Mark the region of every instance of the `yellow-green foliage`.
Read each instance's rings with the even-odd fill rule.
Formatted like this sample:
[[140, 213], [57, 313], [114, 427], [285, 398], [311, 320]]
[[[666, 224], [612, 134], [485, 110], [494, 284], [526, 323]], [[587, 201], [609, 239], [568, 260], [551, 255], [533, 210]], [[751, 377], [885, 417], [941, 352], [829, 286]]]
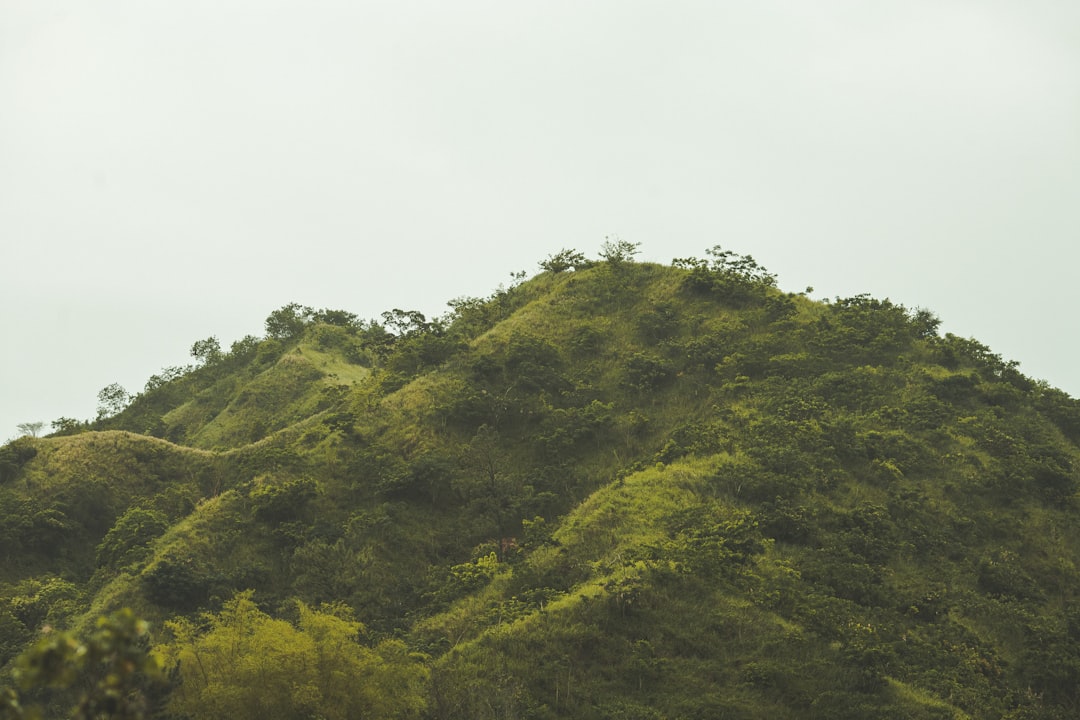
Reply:
[[411, 655], [402, 642], [388, 639], [371, 648], [359, 643], [363, 625], [349, 618], [349, 611], [337, 606], [317, 611], [297, 602], [297, 624], [271, 618], [256, 607], [251, 592], [243, 592], [225, 603], [220, 613], [203, 615], [208, 628], [203, 632], [191, 621], [179, 619], [166, 624], [174, 639], [156, 647], [154, 652], [165, 669], [179, 671], [182, 683], [170, 699], [170, 710], [176, 713], [219, 720], [268, 720], [315, 716], [343, 720], [362, 717], [389, 718], [417, 717], [426, 704], [424, 686], [427, 672], [419, 658]]

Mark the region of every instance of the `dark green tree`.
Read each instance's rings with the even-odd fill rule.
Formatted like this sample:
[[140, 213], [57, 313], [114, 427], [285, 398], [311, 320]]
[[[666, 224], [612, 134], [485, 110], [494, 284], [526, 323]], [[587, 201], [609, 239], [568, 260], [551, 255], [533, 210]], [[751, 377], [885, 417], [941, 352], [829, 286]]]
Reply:
[[310, 307], [293, 302], [286, 305], [270, 314], [265, 320], [265, 329], [268, 337], [284, 340], [296, 338], [302, 333], [307, 324], [311, 321], [315, 311]]
[[191, 348], [190, 353], [200, 364], [207, 365], [218, 362], [222, 357], [220, 342], [214, 335], [203, 340], [196, 341]]
[[527, 499], [529, 490], [512, 468], [509, 456], [501, 446], [499, 433], [487, 425], [483, 425], [464, 449], [462, 455], [463, 475], [454, 483], [457, 489], [477, 512], [492, 524], [496, 539], [500, 541], [508, 537], [520, 519], [519, 510], [521, 503]]
[[354, 314], [343, 310], [321, 309], [314, 313], [313, 318], [315, 322], [322, 323], [347, 328], [358, 328], [360, 324], [358, 317]]
[[394, 331], [396, 335], [405, 337], [415, 334], [424, 332], [430, 329], [431, 325], [423, 314], [417, 311], [408, 311], [396, 308], [382, 313], [382, 318], [385, 325]]
[[582, 269], [589, 267], [592, 263], [586, 259], [582, 253], [568, 249], [563, 249], [538, 263], [541, 269], [548, 272], [557, 273]]
[[147, 543], [164, 533], [168, 526], [168, 521], [162, 513], [135, 506], [125, 512], [108, 532], [97, 548], [97, 562], [98, 566], [120, 567], [143, 557], [148, 553]]
[[24, 465], [36, 456], [38, 451], [31, 438], [23, 436], [0, 447], [0, 482], [5, 482], [11, 480], [17, 475]]
[[106, 419], [114, 416], [120, 413], [130, 404], [132, 397], [119, 383], [112, 383], [101, 390], [98, 394], [98, 420]]
[[76, 419], [65, 417], [61, 417], [51, 421], [51, 427], [55, 435], [69, 435], [74, 434], [84, 428], [85, 423]]

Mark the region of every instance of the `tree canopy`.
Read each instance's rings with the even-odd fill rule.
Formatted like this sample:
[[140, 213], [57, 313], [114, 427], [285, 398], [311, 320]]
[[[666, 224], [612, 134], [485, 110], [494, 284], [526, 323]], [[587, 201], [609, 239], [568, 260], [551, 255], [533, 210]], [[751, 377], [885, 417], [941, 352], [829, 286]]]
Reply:
[[215, 720], [266, 720], [318, 716], [330, 719], [417, 717], [425, 705], [426, 666], [399, 641], [388, 639], [370, 648], [359, 643], [363, 626], [351, 618], [351, 611], [339, 605], [314, 610], [297, 601], [295, 624], [270, 617], [258, 609], [249, 590], [226, 601], [220, 613], [203, 614], [206, 630], [182, 618], [166, 624], [174, 639], [155, 648], [154, 653], [167, 671], [179, 673], [180, 685], [168, 702], [172, 712]]

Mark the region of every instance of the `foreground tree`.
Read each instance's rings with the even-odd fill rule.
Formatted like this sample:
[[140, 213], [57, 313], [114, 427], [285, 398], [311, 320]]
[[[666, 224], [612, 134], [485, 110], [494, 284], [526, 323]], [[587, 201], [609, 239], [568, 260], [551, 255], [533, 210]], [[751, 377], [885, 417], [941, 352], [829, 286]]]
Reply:
[[297, 625], [265, 615], [256, 605], [249, 590], [226, 602], [220, 614], [204, 614], [207, 632], [184, 618], [166, 624], [176, 639], [155, 649], [167, 670], [177, 674], [181, 683], [171, 696], [169, 709], [177, 715], [220, 720], [271, 720], [275, 718], [320, 717], [330, 720], [365, 717], [414, 718], [423, 708], [427, 669], [398, 641], [385, 641], [371, 649], [357, 642], [364, 626], [350, 618], [347, 607], [333, 606], [317, 611], [297, 602], [298, 620]]
[[[54, 704], [70, 693], [74, 705], [65, 716], [77, 720], [140, 720], [148, 716], [150, 704], [147, 697], [149, 687], [160, 680], [157, 663], [148, 653], [146, 642], [148, 625], [126, 609], [98, 620], [96, 630], [85, 640], [66, 632], [49, 632], [17, 660], [13, 674], [21, 690], [53, 695]], [[0, 690], [0, 720], [28, 720], [44, 717], [43, 710], [35, 705], [25, 706], [19, 693], [13, 689]]]

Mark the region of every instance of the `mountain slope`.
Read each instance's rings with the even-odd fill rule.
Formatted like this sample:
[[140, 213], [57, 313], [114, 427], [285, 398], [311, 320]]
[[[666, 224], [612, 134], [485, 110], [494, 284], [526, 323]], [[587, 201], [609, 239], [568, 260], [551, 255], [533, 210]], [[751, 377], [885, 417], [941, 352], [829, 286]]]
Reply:
[[537, 277], [485, 299], [458, 299], [445, 319], [395, 309], [378, 323], [290, 304], [268, 318], [268, 338], [245, 340], [196, 368], [159, 378], [124, 411], [82, 434], [16, 442], [0, 460], [3, 538], [15, 538], [0, 569], [0, 648], [9, 658], [42, 622], [86, 628], [98, 614], [126, 604], [155, 622], [212, 609], [247, 588], [265, 611], [289, 618], [294, 604], [346, 603], [373, 639], [403, 637], [430, 670], [425, 716], [434, 718], [955, 717], [1070, 717], [1079, 709], [1077, 492], [1080, 403], [1031, 379], [975, 341], [939, 335], [933, 315], [862, 295], [823, 304], [783, 291], [752, 259], [716, 249], [707, 260], [683, 259], [668, 267], [638, 262], [609, 248], [602, 262], [566, 253], [548, 259]]

